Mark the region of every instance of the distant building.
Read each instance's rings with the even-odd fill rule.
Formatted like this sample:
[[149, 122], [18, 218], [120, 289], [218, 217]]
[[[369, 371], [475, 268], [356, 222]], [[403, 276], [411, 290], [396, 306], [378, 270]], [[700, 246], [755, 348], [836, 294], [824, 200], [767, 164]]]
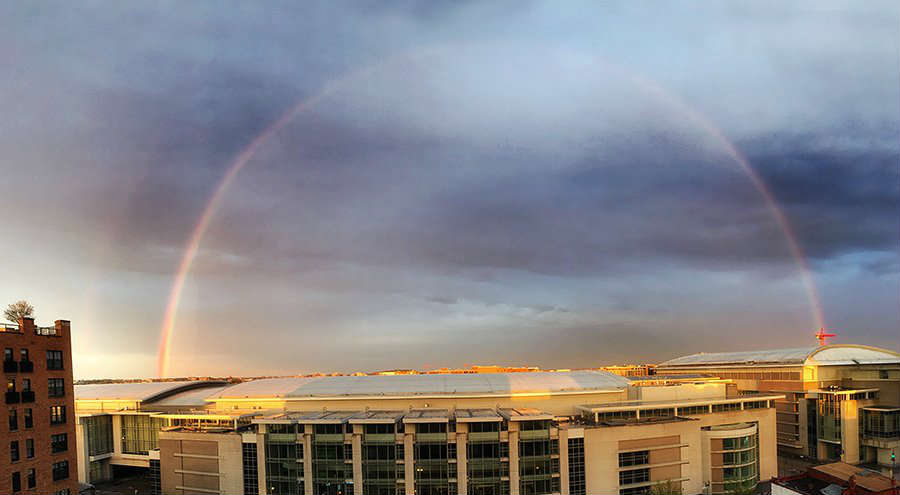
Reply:
[[73, 392], [70, 322], [58, 319], [53, 327], [37, 327], [32, 318], [22, 318], [17, 325], [0, 324], [0, 348], [4, 350], [3, 371], [6, 380], [5, 411], [8, 422], [0, 430], [0, 493], [54, 494], [67, 495], [78, 493], [78, 483], [76, 478], [75, 423]]
[[827, 345], [823, 346], [750, 352], [702, 353], [674, 359], [658, 365], [658, 373], [667, 375], [690, 374], [708, 374], [735, 381], [739, 390], [766, 393], [784, 393], [787, 399], [777, 401], [778, 445], [788, 451], [825, 461], [841, 460], [848, 463], [873, 462], [890, 466], [890, 451], [900, 451], [900, 354], [890, 350], [858, 345]]
[[785, 477], [773, 479], [771, 495], [900, 495], [900, 487], [896, 480], [875, 471], [864, 469], [845, 463], [839, 462], [809, 468], [806, 474]]
[[[157, 491], [165, 494], [210, 493], [351, 495], [356, 494], [569, 494], [578, 495], [602, 493], [644, 494], [659, 483], [669, 483], [687, 493], [724, 493], [732, 489], [752, 487], [776, 474], [775, 401], [783, 399], [783, 394], [729, 395], [726, 380], [700, 378], [662, 383], [621, 377], [603, 371], [482, 373], [478, 374], [349, 376], [264, 379], [223, 387], [172, 391], [164, 400], [147, 396], [160, 390], [122, 389], [114, 393], [116, 403], [86, 397], [111, 394], [78, 392], [78, 414], [84, 418], [106, 414], [114, 417], [145, 416], [157, 422], [142, 429], [147, 454], [139, 459], [153, 472]], [[78, 440], [87, 444], [118, 442], [111, 429], [84, 428]]]
[[655, 366], [653, 365], [644, 364], [644, 365], [607, 366], [599, 368], [599, 369], [618, 375], [627, 377], [640, 376], [648, 376], [655, 373]]

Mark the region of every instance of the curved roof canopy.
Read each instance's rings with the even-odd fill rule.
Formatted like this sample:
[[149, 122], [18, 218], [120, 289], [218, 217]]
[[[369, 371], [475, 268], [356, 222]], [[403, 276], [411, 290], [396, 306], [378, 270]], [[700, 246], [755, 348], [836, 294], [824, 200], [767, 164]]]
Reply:
[[337, 376], [264, 379], [247, 382], [228, 387], [206, 400], [245, 398], [321, 398], [354, 396], [363, 397], [396, 397], [482, 395], [506, 396], [530, 393], [541, 393], [558, 394], [597, 391], [617, 391], [625, 388], [629, 383], [627, 379], [604, 371], [576, 371], [572, 372], [534, 372], [467, 374], [380, 375], [370, 376]]
[[900, 363], [900, 354], [894, 351], [861, 345], [839, 344], [834, 345], [754, 351], [726, 352], [722, 353], [700, 353], [681, 357], [658, 364], [658, 368], [703, 366], [718, 365], [730, 365], [735, 366], [760, 364], [783, 365], [842, 365], [865, 364], [887, 364]]
[[76, 400], [117, 400], [143, 402], [150, 402], [168, 397], [174, 394], [200, 388], [225, 385], [225, 382], [217, 381], [174, 381], [170, 382], [149, 382], [127, 383], [96, 384], [76, 385], [74, 388]]

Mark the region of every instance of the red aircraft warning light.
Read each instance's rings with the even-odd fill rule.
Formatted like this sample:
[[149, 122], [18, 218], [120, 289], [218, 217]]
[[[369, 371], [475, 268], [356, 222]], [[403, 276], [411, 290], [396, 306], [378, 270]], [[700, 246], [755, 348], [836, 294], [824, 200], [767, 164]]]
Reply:
[[826, 339], [831, 337], [835, 337], [837, 334], [830, 333], [826, 333], [824, 327], [816, 331], [815, 337], [819, 343], [820, 346], [824, 346], [827, 345]]

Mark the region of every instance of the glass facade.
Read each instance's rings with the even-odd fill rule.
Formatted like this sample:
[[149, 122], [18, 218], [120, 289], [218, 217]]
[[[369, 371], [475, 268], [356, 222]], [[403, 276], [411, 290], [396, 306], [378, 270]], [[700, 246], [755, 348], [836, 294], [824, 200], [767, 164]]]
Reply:
[[90, 417], [85, 417], [81, 420], [87, 436], [88, 446], [88, 454], [91, 456], [101, 455], [113, 452], [113, 441], [112, 420], [112, 416], [94, 416]]
[[817, 423], [818, 439], [833, 442], [841, 442], [841, 408], [842, 396], [839, 394], [824, 394], [817, 400], [818, 408]]
[[[303, 444], [298, 442], [298, 425], [294, 424], [283, 425], [279, 424], [271, 424], [266, 427], [265, 447], [266, 451], [266, 485], [271, 495], [302, 495], [304, 491], [304, 485], [301, 479], [303, 471]], [[245, 472], [248, 464], [246, 445], [252, 445], [255, 453], [255, 445], [251, 444], [245, 444], [244, 461]]]
[[243, 475], [244, 495], [258, 495], [258, 470], [257, 443], [242, 443], [242, 459]]
[[900, 435], [900, 410], [896, 409], [892, 410], [885, 410], [863, 409], [861, 419], [861, 431], [864, 438], [891, 439], [897, 439]]
[[477, 422], [469, 424], [468, 442], [466, 447], [468, 488], [468, 493], [472, 495], [504, 495], [509, 493], [509, 482], [500, 478], [509, 476], [508, 461], [501, 454], [501, 445], [499, 433], [501, 426], [501, 422]]
[[165, 425], [165, 421], [160, 418], [155, 418], [144, 415], [122, 415], [122, 452], [128, 454], [148, 455], [149, 451], [158, 448], [158, 434], [160, 429]]
[[395, 495], [405, 490], [398, 490], [397, 477], [398, 473], [397, 456], [398, 446], [395, 438], [396, 424], [371, 424], [363, 425], [364, 431], [361, 462], [363, 474], [364, 486], [363, 493], [374, 495]]
[[520, 494], [525, 495], [532, 495], [553, 493], [554, 480], [558, 485], [558, 478], [553, 478], [553, 472], [551, 458], [556, 441], [551, 441], [549, 433], [550, 421], [523, 421], [518, 423], [520, 427], [519, 436]]
[[160, 461], [161, 460], [151, 459], [149, 463], [149, 468], [151, 483], [151, 489], [152, 495], [161, 495], [161, 484]]
[[713, 483], [713, 489], [715, 493], [725, 493], [742, 492], [754, 489], [759, 481], [759, 463], [758, 434], [754, 434], [740, 437], [723, 439], [722, 465], [712, 467], [722, 470], [722, 479], [724, 483]]
[[570, 495], [586, 495], [585, 472], [584, 438], [573, 438], [568, 440], [569, 487]]
[[415, 425], [416, 431], [416, 441], [414, 445], [414, 468], [415, 476], [414, 485], [416, 494], [427, 495], [450, 495], [450, 470], [448, 445], [446, 440], [447, 423], [422, 423]]
[[352, 493], [352, 464], [346, 461], [352, 461], [352, 450], [350, 445], [344, 443], [344, 425], [339, 424], [314, 425], [312, 461], [313, 473], [314, 493], [324, 495], [348, 495]]

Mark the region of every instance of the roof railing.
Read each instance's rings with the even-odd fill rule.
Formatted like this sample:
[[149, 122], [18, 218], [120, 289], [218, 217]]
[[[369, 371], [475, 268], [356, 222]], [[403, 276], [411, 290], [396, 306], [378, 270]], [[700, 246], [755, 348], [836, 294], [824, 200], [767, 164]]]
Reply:
[[1, 325], [0, 323], [0, 332], [22, 333], [20, 328], [19, 325], [15, 324], [2, 323]]
[[57, 335], [56, 327], [35, 327], [35, 334], [43, 336], [53, 336]]

